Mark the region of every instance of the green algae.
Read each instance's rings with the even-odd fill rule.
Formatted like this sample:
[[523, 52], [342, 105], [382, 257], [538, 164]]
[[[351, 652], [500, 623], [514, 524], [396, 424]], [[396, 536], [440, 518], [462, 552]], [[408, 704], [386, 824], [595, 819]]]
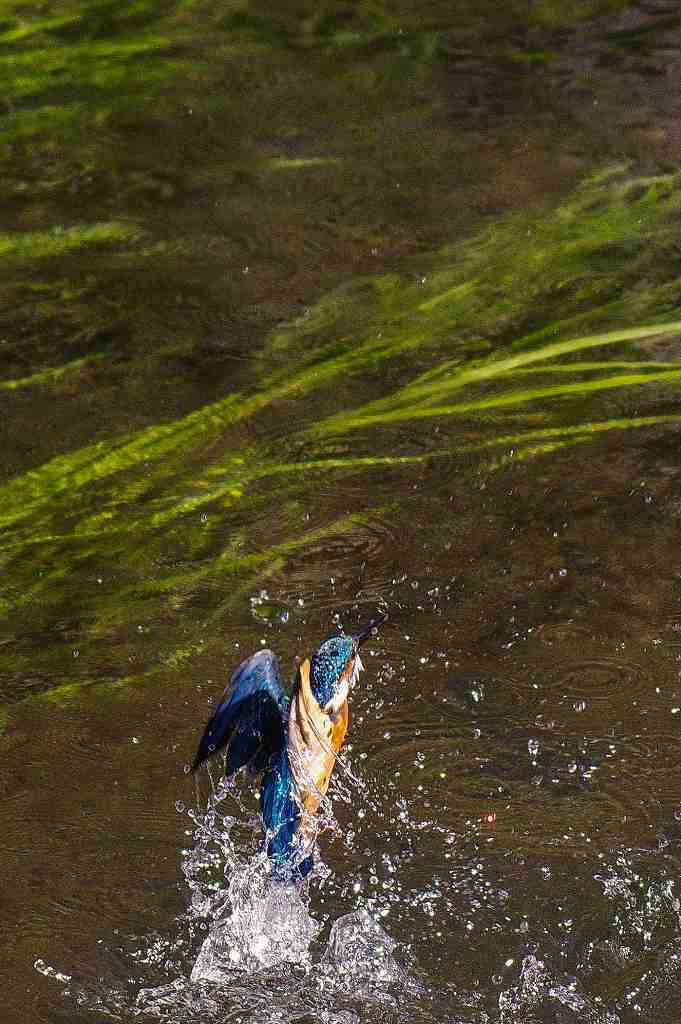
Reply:
[[119, 222], [110, 222], [88, 225], [77, 225], [65, 228], [57, 227], [47, 232], [20, 232], [0, 235], [0, 258], [25, 261], [46, 259], [60, 256], [85, 247], [107, 245], [115, 245], [132, 240], [137, 232], [133, 226]]
[[532, 6], [532, 19], [534, 23], [543, 27], [558, 28], [595, 17], [617, 12], [628, 6], [627, 0], [570, 0], [565, 3], [557, 3], [553, 0], [541, 0]]
[[[268, 548], [239, 556], [225, 552], [209, 566], [190, 575], [179, 576], [172, 581], [164, 580], [164, 584], [173, 586], [194, 584], [208, 574], [238, 577], [237, 585], [229, 590], [229, 597], [221, 601], [214, 610], [209, 621], [211, 625], [217, 624], [224, 615], [271, 576], [284, 568], [288, 557], [297, 551], [335, 537], [346, 536], [367, 521], [366, 513], [354, 513], [339, 518], [319, 528], [303, 531], [300, 535]], [[213, 630], [207, 643], [204, 639], [184, 643], [162, 652], [154, 665], [145, 671], [129, 673], [104, 684], [96, 677], [63, 681], [48, 690], [33, 693], [25, 699], [30, 703], [45, 702], [56, 707], [65, 706], [101, 690], [119, 689], [140, 685], [155, 678], [174, 673], [195, 656], [220, 649], [221, 639]], [[128, 620], [134, 604], [127, 593], [117, 593], [116, 606], [122, 609], [123, 621]], [[9, 709], [0, 707], [0, 723], [9, 716]], [[91, 633], [91, 640], [103, 635], [103, 630], [95, 628]], [[16, 657], [12, 663], [15, 670], [22, 665]], [[372, 515], [380, 515], [385, 509], [372, 509]], [[148, 592], [157, 592], [152, 586]]]
[[[350, 551], [371, 523], [391, 514], [385, 501], [301, 531], [300, 524], [316, 484], [359, 474], [405, 473], [439, 459], [459, 460], [485, 475], [531, 458], [558, 458], [565, 448], [594, 442], [614, 432], [672, 428], [681, 421], [677, 398], [681, 360], [667, 356], [681, 332], [681, 291], [671, 250], [680, 184], [674, 175], [635, 179], [622, 167], [593, 176], [557, 206], [501, 219], [470, 238], [423, 258], [417, 275], [363, 276], [318, 301], [306, 314], [272, 332], [241, 387], [182, 416], [65, 452], [0, 485], [0, 557], [8, 587], [3, 595], [8, 622], [34, 615], [37, 628], [64, 614], [75, 579], [86, 616], [81, 647], [117, 643], [117, 687], [180, 673], [189, 660], [220, 650], [215, 625], [248, 603], [249, 596], [266, 581], [281, 580], [296, 560], [341, 538]], [[85, 660], [81, 680], [68, 673], [68, 650], [3, 652], [0, 662], [7, 671], [28, 672], [44, 657], [60, 667], [52, 687], [56, 704], [115, 683], [97, 684]], [[165, 617], [173, 620], [160, 651], [145, 653], [146, 666], [129, 671], [125, 659], [139, 657], [129, 637], [132, 624]], [[208, 639], [182, 637], [178, 617], [197, 601], [203, 605]], [[82, 364], [75, 360], [41, 376], [14, 379], [13, 384], [50, 386]], [[460, 424], [455, 437], [419, 435], [420, 426], [452, 417]], [[417, 447], [387, 443], [384, 432], [411, 422]], [[266, 535], [259, 524], [266, 508], [278, 508], [279, 536]], [[360, 451], [349, 451], [342, 438], [351, 433], [363, 437]], [[635, 390], [639, 408], [633, 416], [626, 405]], [[91, 583], [115, 577], [115, 587]], [[256, 423], [269, 426], [259, 438]], [[649, 358], [659, 348], [666, 358]]]
[[[218, 199], [239, 194], [244, 182], [281, 182], [283, 204], [273, 200], [267, 211], [275, 231], [288, 234], [286, 189], [291, 178], [308, 179], [324, 191], [343, 189], [376, 132], [377, 115], [396, 100], [425, 119], [442, 113], [441, 98], [424, 107], [421, 85], [430, 87], [439, 62], [449, 62], [446, 38], [451, 23], [477, 30], [487, 19], [510, 26], [546, 21], [546, 10], [562, 25], [614, 8], [611, 3], [518, 6], [500, 11], [468, 4], [424, 12], [419, 5], [360, 4], [348, 9], [330, 5], [277, 9], [253, 1], [231, 5], [183, 0], [64, 0], [53, 10], [36, 3], [0, 0], [0, 81], [6, 144], [0, 156], [6, 188], [13, 200], [18, 227], [2, 239], [9, 260], [16, 260], [13, 289], [20, 292], [26, 264], [36, 258], [72, 255], [75, 263], [67, 269], [70, 290], [76, 291], [81, 271], [75, 265], [80, 245], [93, 254], [93, 274], [104, 287], [91, 289], [88, 301], [82, 296], [26, 310], [28, 320], [41, 315], [35, 334], [63, 337], [64, 327], [95, 332], [120, 319], [130, 334], [127, 353], [147, 373], [154, 359], [167, 370], [169, 355], [176, 357], [171, 370], [181, 379], [181, 360], [194, 354], [206, 307], [231, 316], [229, 288], [207, 287], [210, 245], [223, 243], [247, 259], [250, 240], [241, 233], [238, 209], [218, 222], [214, 237], [187, 232], [187, 220], [180, 215], [168, 234], [160, 206], [175, 211], [191, 193], [208, 188]], [[297, 124], [318, 120], [318, 102], [304, 77], [269, 142], [271, 116], [260, 112], [262, 96], [286, 94], [294, 71], [301, 73], [301, 51], [322, 86], [324, 108], [339, 110], [350, 95], [352, 108], [327, 137], [303, 146]], [[171, 347], [160, 301], [153, 311], [146, 301], [147, 287], [174, 303], [178, 293], [193, 290], [194, 319]], [[76, 238], [95, 226], [73, 224], [83, 205], [91, 223], [122, 209], [130, 216], [125, 237]], [[63, 350], [27, 365], [22, 358], [1, 376], [26, 379], [43, 368], [82, 354]], [[383, 228], [352, 225], [358, 244], [382, 245]], [[121, 359], [110, 371], [122, 390], [136, 370]], [[368, 346], [364, 366], [370, 370], [394, 351]], [[363, 303], [354, 303], [346, 335], [355, 339]], [[396, 175], [409, 160], [406, 138], [401, 143]], [[417, 337], [400, 350], [421, 346], [424, 338]], [[347, 363], [328, 373], [329, 380], [349, 367]], [[426, 162], [435, 169], [440, 158], [435, 152]], [[162, 418], [157, 408], [149, 421]], [[421, 191], [415, 181], [409, 195]]]
[[[656, 288], [667, 287], [671, 308], [678, 308], [681, 285], [676, 275], [662, 283], [653, 279], [645, 290], [639, 287], [640, 278], [651, 268], [653, 275], [669, 275], [675, 265], [673, 258], [659, 260], [667, 246], [673, 246], [681, 203], [679, 180], [675, 175], [632, 180], [623, 166], [593, 176], [554, 210], [513, 215], [491, 225], [488, 229], [424, 261], [416, 281], [392, 275], [374, 282], [357, 282], [353, 292], [346, 289], [327, 299], [309, 314], [306, 325], [296, 324], [275, 333], [267, 352], [280, 358], [284, 350], [295, 363], [300, 339], [321, 334], [324, 342], [316, 348], [306, 344], [303, 357], [308, 364], [316, 355], [326, 366], [326, 352], [333, 351], [340, 365], [346, 348], [380, 359], [425, 346], [447, 345], [450, 351], [460, 329], [462, 342], [506, 338], [518, 347], [536, 341], [538, 330], [559, 336], [568, 332], [575, 337], [581, 326], [607, 326], [640, 321], [646, 311], [651, 320], [672, 318], [655, 310]], [[354, 318], [356, 323], [367, 322], [374, 335], [366, 337], [346, 331], [346, 323]], [[548, 323], [526, 329], [543, 308]], [[636, 283], [636, 290], [627, 294], [627, 285]], [[355, 366], [360, 370], [364, 360], [357, 358]]]
[[105, 355], [100, 353], [80, 358], [58, 367], [50, 368], [34, 373], [26, 377], [9, 380], [0, 380], [0, 389], [12, 391], [40, 385], [47, 386], [55, 384], [63, 378], [84, 367], [105, 358]]
[[338, 164], [340, 160], [334, 157], [317, 157], [291, 158], [277, 157], [264, 161], [261, 165], [261, 169], [266, 172], [304, 170], [310, 168], [315, 168]]
[[[676, 368], [650, 370], [649, 364], [644, 364], [643, 372], [613, 375], [589, 381], [577, 380], [569, 383], [505, 393], [488, 398], [463, 402], [453, 405], [437, 404], [450, 394], [468, 386], [496, 380], [526, 369], [532, 363], [573, 354], [591, 348], [597, 348], [681, 332], [681, 320], [667, 325], [648, 326], [572, 339], [520, 352], [505, 358], [495, 356], [480, 364], [469, 367], [454, 367], [444, 364], [438, 368], [436, 378], [432, 372], [416, 380], [388, 398], [368, 405], [352, 414], [342, 413], [325, 421], [319, 430], [335, 433], [381, 424], [495, 408], [546, 398], [647, 383], [652, 380], [675, 380], [681, 371]], [[579, 370], [579, 364], [558, 365], [561, 370]], [[553, 366], [541, 367], [543, 373], [551, 372]]]

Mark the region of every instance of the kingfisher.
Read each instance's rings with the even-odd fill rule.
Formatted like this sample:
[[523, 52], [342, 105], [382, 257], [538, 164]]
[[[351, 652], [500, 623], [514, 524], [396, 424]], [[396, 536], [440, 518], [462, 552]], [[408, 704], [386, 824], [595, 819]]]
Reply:
[[285, 691], [277, 657], [270, 649], [262, 649], [241, 662], [232, 675], [204, 730], [191, 770], [195, 770], [217, 752], [226, 748], [225, 777], [229, 778], [245, 766], [253, 775], [261, 775], [260, 807], [266, 835], [267, 852], [278, 878], [306, 877], [312, 869], [317, 810], [328, 789], [330, 779], [348, 728], [348, 694], [364, 668], [358, 649], [388, 617], [383, 613], [356, 633], [336, 635], [324, 641], [311, 657], [300, 662], [290, 696]]

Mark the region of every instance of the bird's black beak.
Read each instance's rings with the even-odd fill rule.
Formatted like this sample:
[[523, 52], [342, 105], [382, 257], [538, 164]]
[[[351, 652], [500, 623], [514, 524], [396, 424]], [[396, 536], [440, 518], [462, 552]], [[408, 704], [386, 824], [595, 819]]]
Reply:
[[361, 646], [370, 636], [374, 635], [377, 630], [386, 620], [388, 616], [386, 611], [372, 620], [364, 627], [356, 633], [351, 635], [356, 650], [358, 650]]

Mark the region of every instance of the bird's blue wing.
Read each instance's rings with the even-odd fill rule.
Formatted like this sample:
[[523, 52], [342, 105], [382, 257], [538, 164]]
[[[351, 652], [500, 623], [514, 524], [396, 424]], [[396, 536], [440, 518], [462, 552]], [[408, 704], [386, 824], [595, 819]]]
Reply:
[[273, 755], [284, 749], [288, 714], [288, 700], [283, 687], [277, 657], [265, 648], [243, 661], [234, 672], [205, 729], [192, 768], [192, 772], [216, 752], [227, 747], [226, 775], [231, 775], [245, 765], [250, 765], [254, 771], [264, 771]]

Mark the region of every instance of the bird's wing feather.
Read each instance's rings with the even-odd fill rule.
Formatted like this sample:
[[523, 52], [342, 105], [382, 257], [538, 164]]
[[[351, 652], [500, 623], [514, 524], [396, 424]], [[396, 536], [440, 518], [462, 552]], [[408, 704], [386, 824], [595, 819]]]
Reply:
[[263, 778], [260, 799], [261, 811], [268, 838], [268, 853], [280, 865], [294, 860], [294, 837], [297, 831], [301, 812], [295, 796], [295, 781], [292, 774], [287, 749], [282, 749], [281, 753], [271, 759], [271, 763]]
[[220, 702], [215, 709], [205, 729], [192, 768], [192, 772], [216, 752], [227, 746], [226, 774], [229, 776], [247, 764], [257, 771], [264, 771], [271, 756], [281, 750], [285, 742], [288, 711], [288, 700], [282, 683], [278, 660], [271, 650], [264, 649], [244, 660], [233, 673]]

